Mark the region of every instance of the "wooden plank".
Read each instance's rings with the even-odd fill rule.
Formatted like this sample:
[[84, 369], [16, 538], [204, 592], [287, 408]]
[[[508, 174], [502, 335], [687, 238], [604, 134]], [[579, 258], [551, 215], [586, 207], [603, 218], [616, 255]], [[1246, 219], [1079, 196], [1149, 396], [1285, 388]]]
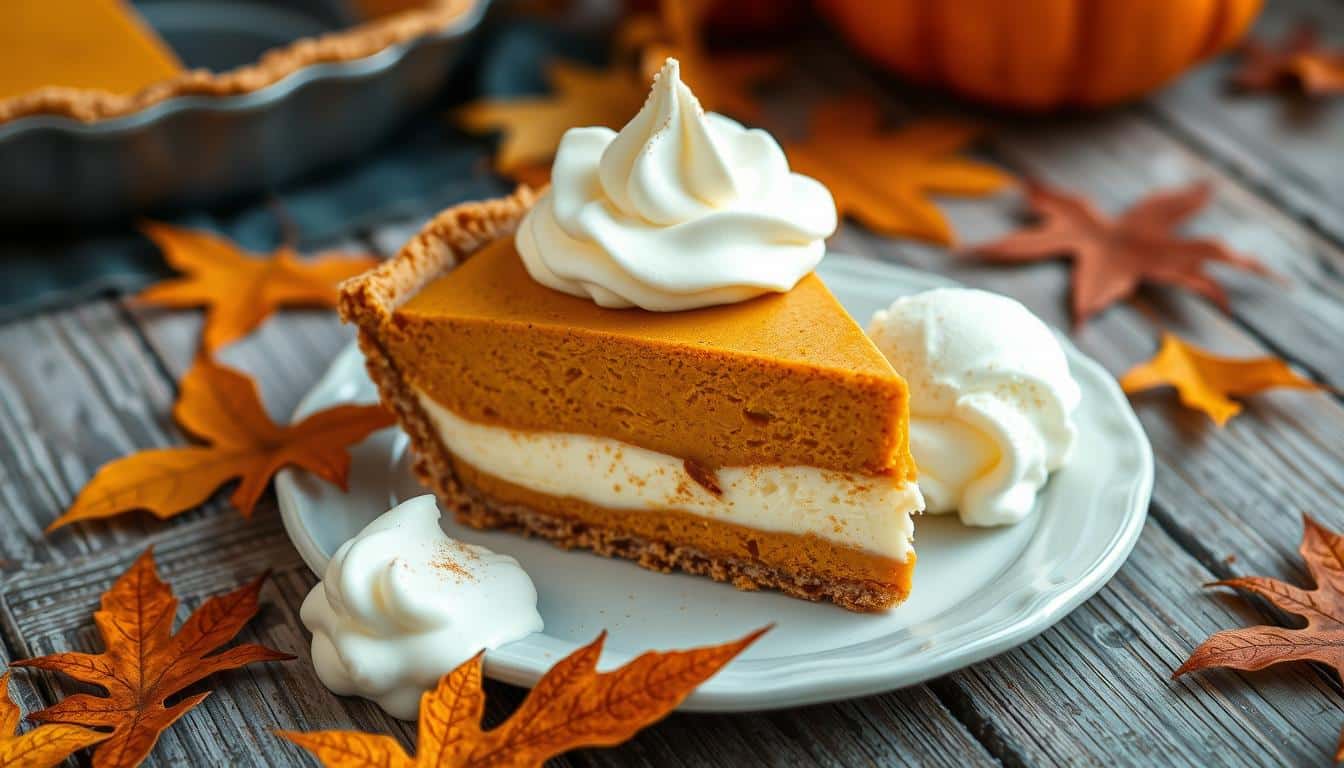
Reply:
[[[80, 524], [46, 537], [43, 532], [102, 464], [138, 449], [174, 444], [182, 440], [168, 413], [175, 394], [152, 356], [147, 353], [136, 331], [112, 301], [97, 301], [74, 309], [40, 315], [30, 319], [0, 326], [0, 409], [0, 507], [7, 523], [0, 527], [0, 559], [11, 563], [58, 562], [102, 549], [128, 546], [167, 526], [145, 515], [134, 514], [106, 522]], [[219, 511], [216, 504], [186, 515], [195, 519]]]
[[[252, 334], [220, 350], [217, 356], [222, 362], [245, 371], [256, 380], [269, 413], [277, 420], [288, 421], [299, 400], [318, 379], [339, 350], [354, 340], [353, 329], [343, 326], [334, 311], [321, 309], [292, 309], [280, 311], [268, 319]], [[149, 348], [172, 377], [179, 378], [189, 369], [199, 349], [203, 313], [195, 310], [169, 310], [147, 307], [127, 302], [126, 311], [143, 335]], [[344, 250], [368, 252], [368, 248], [352, 245]]]
[[[1016, 129], [1007, 131], [992, 145], [995, 153], [1022, 171], [1088, 194], [1104, 209], [1118, 212], [1152, 189], [1202, 179], [1212, 180], [1216, 199], [1186, 228], [1191, 234], [1221, 238], [1231, 246], [1254, 256], [1288, 280], [1288, 286], [1220, 265], [1210, 268], [1228, 290], [1237, 320], [1278, 353], [1308, 368], [1317, 377], [1336, 386], [1344, 385], [1344, 337], [1332, 329], [1344, 328], [1344, 252], [1308, 231], [1245, 188], [1129, 112], [1085, 119], [1064, 129]], [[1166, 305], [1176, 292], [1159, 288], [1146, 294]]]
[[[1226, 87], [1227, 77], [1236, 69], [1239, 57], [1235, 53], [1200, 67], [1150, 100], [1148, 107], [1166, 127], [1263, 194], [1339, 242], [1344, 244], [1344, 100], [1327, 98], [1310, 100], [1279, 94], [1233, 94]], [[1337, 3], [1321, 3], [1314, 0], [1275, 0], [1266, 4], [1251, 33], [1255, 38], [1276, 43], [1301, 20], [1315, 19], [1327, 43], [1344, 47], [1344, 6]]]
[[[1064, 188], [1088, 194], [1103, 210], [1118, 212], [1152, 190], [1203, 179], [1213, 183], [1216, 198], [1186, 229], [1190, 234], [1217, 237], [1258, 259], [1287, 279], [1283, 284], [1217, 264], [1210, 269], [1227, 290], [1237, 311], [1237, 318], [1267, 346], [1325, 382], [1344, 390], [1344, 336], [1332, 330], [1344, 327], [1344, 249], [1297, 220], [1219, 164], [1201, 156], [1154, 121], [1151, 112], [1142, 106], [1063, 116], [1033, 117], [981, 109], [909, 88], [862, 69], [852, 59], [829, 48], [808, 49], [810, 82], [794, 82], [791, 92], [822, 95], [858, 91], [874, 94], [896, 119], [955, 113], [973, 118], [993, 128], [985, 146], [989, 157], [1025, 177], [1038, 177]], [[1016, 193], [1007, 192], [991, 199], [947, 199], [942, 205], [956, 226], [961, 245], [970, 245], [996, 237], [1022, 223], [1022, 206]], [[877, 247], [900, 258], [912, 257], [938, 271], [961, 268], [950, 263], [954, 253], [905, 241], [889, 241]], [[804, 100], [772, 110], [787, 136], [797, 131], [804, 120]], [[844, 232], [831, 243], [838, 249], [845, 248], [849, 238]], [[1050, 309], [1066, 307], [1066, 295], [1061, 291]], [[1152, 297], [1171, 296], [1171, 290], [1147, 290]]]
[[[639, 763], [663, 764], [665, 755], [673, 754], [690, 764], [738, 765], [759, 757], [762, 742], [769, 744], [771, 758], [789, 763], [820, 762], [842, 765], [858, 760], [896, 764], [989, 765], [993, 760], [925, 687], [888, 695], [872, 705], [853, 702], [781, 713], [728, 717], [677, 715], [615, 750], [585, 750], [560, 762], [598, 765]], [[300, 638], [298, 644], [284, 647], [300, 656], [303, 662], [269, 674], [285, 676], [284, 684], [241, 694], [233, 705], [250, 717], [276, 716], [274, 727], [313, 729], [355, 727], [409, 737], [408, 727], [387, 718], [368, 702], [331, 696], [316, 680], [307, 661], [307, 636], [297, 618], [298, 607], [315, 579], [300, 566], [292, 570], [277, 569], [277, 609]], [[351, 337], [331, 313], [284, 312], [269, 320], [256, 334], [224, 350], [223, 358], [258, 377], [271, 414], [282, 419], [325, 368], [327, 362]], [[199, 333], [200, 317], [193, 313], [168, 313], [131, 307], [150, 346], [177, 376], [190, 364]], [[210, 748], [248, 742], [250, 730], [243, 717], [225, 721], [213, 714], [212, 727], [231, 736], [215, 745], [201, 718], [186, 719], [177, 727], [191, 730], [193, 739]], [[371, 235], [375, 250], [390, 254], [420, 227], [417, 221], [394, 224]], [[514, 707], [526, 691], [491, 682], [492, 715], [497, 720]], [[185, 536], [190, 542], [225, 534], [200, 531]], [[173, 747], [161, 759], [183, 759], [185, 751]], [[221, 691], [213, 698], [235, 698], [231, 691]], [[264, 701], [272, 712], [261, 712], [255, 703]], [[300, 757], [298, 751], [284, 746], [293, 760]], [[251, 765], [238, 755], [239, 765]]]
[[[1164, 678], [1206, 634], [1218, 629], [1265, 621], [1265, 617], [1238, 606], [1234, 616], [1220, 615], [1219, 600], [1199, 594], [1198, 584], [1235, 573], [1259, 573], [1303, 580], [1295, 550], [1301, 528], [1289, 504], [1310, 508], [1337, 528], [1344, 528], [1337, 480], [1344, 472], [1337, 435], [1344, 422], [1340, 409], [1327, 395], [1286, 393], [1259, 398], [1226, 430], [1214, 431], [1204, 416], [1183, 410], [1168, 393], [1142, 398], [1138, 410], [1158, 456], [1153, 516], [1163, 535], [1151, 523], [1143, 543], [1115, 582], [1041, 639], [950, 678], [936, 688], [986, 744], [1002, 743], [1008, 759], [1043, 764], [1110, 761], [1123, 763], [1236, 764], [1237, 758], [1215, 753], [1209, 746], [1239, 743], [1245, 718], [1270, 725], [1272, 733], [1258, 733], [1254, 742], [1289, 745], [1279, 764], [1313, 762], [1331, 746], [1341, 720], [1319, 717], [1320, 711], [1339, 707], [1332, 687], [1309, 668], [1280, 670], [1253, 676], [1218, 675], [1218, 688], [1196, 680], [1194, 703], [1170, 697]], [[952, 271], [963, 281], [1013, 294], [1056, 323], [1067, 322], [1064, 308], [1051, 298], [1066, 288], [1066, 277], [1057, 265], [998, 271], [958, 262]], [[1076, 337], [1085, 350], [1117, 372], [1150, 352], [1156, 332], [1139, 312], [1120, 308]], [[1233, 324], [1196, 299], [1172, 299], [1182, 332], [1234, 353], [1264, 352]], [[1086, 639], [1115, 632], [1154, 649], [1142, 665]], [[1300, 698], [1314, 703], [1283, 720], [1284, 702]], [[1260, 752], [1231, 751], [1247, 764], [1261, 764]], [[1295, 722], [1310, 723], [1309, 733], [1289, 734]], [[1205, 697], [1221, 698], [1215, 711]], [[858, 251], [854, 236], [846, 244]], [[1069, 726], [1082, 719], [1086, 728]]]
[[763, 713], [716, 715], [677, 714], [637, 735], [632, 741], [613, 749], [583, 751], [570, 756], [576, 765], [611, 766], [708, 765], [731, 766], [754, 765], [815, 765], [840, 767], [861, 765], [988, 766], [998, 762], [924, 685], [906, 690], [847, 702]]
[[1004, 740], [1014, 745], [1006, 763], [1033, 765], [1159, 765], [1204, 766], [1319, 765], [1332, 753], [1344, 713], [1344, 707], [1333, 684], [1309, 665], [1289, 665], [1270, 672], [1247, 675], [1216, 670], [1169, 683], [1168, 677], [1200, 640], [1215, 630], [1262, 622], [1255, 612], [1239, 603], [1204, 594], [1198, 585], [1212, 577], [1158, 526], [1149, 524], [1129, 562], [1105, 589], [1060, 623], [1024, 647], [948, 677], [938, 690], [986, 741]]
[[[392, 719], [364, 699], [335, 697], [317, 681], [309, 657], [309, 638], [298, 617], [298, 607], [315, 581], [290, 545], [273, 510], [267, 509], [246, 526], [218, 516], [179, 526], [153, 539], [160, 572], [182, 599], [179, 622], [206, 598], [242, 584], [269, 566], [275, 574], [262, 593], [263, 609], [239, 640], [263, 643], [298, 656], [297, 661], [256, 666], [215, 676], [203, 685], [215, 692], [164, 735], [146, 766], [207, 765], [266, 766], [309, 763], [299, 750], [273, 737], [272, 729], [352, 728], [393, 734], [409, 745], [413, 726]], [[557, 764], [594, 765], [665, 764], [669, 754], [692, 765], [739, 765], [767, 756], [784, 764], [829, 764], [992, 765], [993, 760], [925, 687], [873, 699], [784, 712], [735, 716], [677, 715], [615, 750], [585, 750]], [[139, 551], [95, 556], [81, 561], [31, 569], [11, 576], [0, 593], [4, 608], [20, 636], [18, 651], [24, 656], [71, 650], [95, 652], [102, 648], [89, 618], [101, 594], [129, 565]], [[51, 701], [82, 689], [56, 675], [27, 672], [22, 675]], [[526, 692], [491, 682], [489, 721], [498, 722]]]
[[[359, 701], [336, 701], [321, 688], [305, 661], [258, 666], [215, 676], [204, 685], [216, 692], [164, 735], [146, 765], [274, 765], [274, 754], [293, 751], [270, 733], [275, 728], [307, 727], [305, 718], [324, 717], [354, 727], [404, 732], [403, 726], [383, 716], [378, 709]], [[247, 525], [221, 515], [181, 524], [143, 542], [154, 546], [161, 576], [172, 585], [181, 600], [177, 620], [184, 620], [206, 597], [228, 591], [272, 567], [276, 575], [263, 591], [261, 613], [238, 638], [307, 657], [307, 639], [296, 609], [313, 580], [285, 536], [272, 505]], [[10, 576], [0, 594], [7, 615], [19, 634], [16, 650], [22, 657], [71, 650], [97, 652], [103, 648], [90, 619], [101, 595], [141, 552], [135, 551], [100, 554], [80, 561], [27, 570]], [[40, 687], [45, 701], [54, 701], [84, 688], [58, 675], [29, 671], [24, 674]]]
[[[1195, 586], [1215, 575], [1262, 573], [1301, 578], [1295, 551], [1301, 527], [1291, 507], [1310, 510], [1344, 529], [1344, 511], [1337, 506], [1344, 469], [1344, 410], [1327, 394], [1284, 393], [1259, 397], [1227, 430], [1214, 430], [1202, 415], [1185, 412], [1168, 393], [1142, 397], [1138, 408], [1159, 459], [1153, 516], [1170, 535], [1145, 532], [1145, 541], [1115, 583], [1042, 639], [948, 679], [936, 688], [986, 744], [1002, 743], [1005, 761], [1053, 763], [1095, 762], [1260, 763], [1259, 753], [1210, 749], [1208, 744], [1233, 745], [1243, 741], [1247, 718], [1269, 729], [1248, 743], [1284, 744], [1279, 763], [1314, 761], [1332, 749], [1340, 722], [1318, 714], [1338, 709], [1337, 697], [1311, 668], [1263, 674], [1223, 689], [1200, 684], [1193, 702], [1169, 697], [1163, 678], [1210, 630], [1264, 620], [1248, 610], [1214, 621]], [[1146, 291], [1137, 309], [1121, 306], [1074, 334], [1075, 342], [1118, 374], [1153, 352], [1159, 329], [1168, 328], [1230, 354], [1265, 354], [1265, 346], [1247, 328], [1270, 337], [1293, 359], [1311, 360], [1337, 378], [1340, 361], [1320, 353], [1320, 309], [1333, 318], [1340, 308], [1330, 279], [1302, 284], [1311, 301], [1277, 299], [1239, 275], [1228, 275], [1238, 316], [1229, 320], [1202, 300], [1170, 291]], [[1023, 174], [1040, 176], [1096, 196], [1103, 207], [1118, 208], [1149, 186], [1181, 181], [1191, 168], [1189, 154], [1128, 114], [1077, 120], [1066, 130], [1044, 126], [1006, 131], [991, 145], [995, 155]], [[1068, 271], [1060, 263], [996, 269], [919, 245], [882, 240], [847, 226], [834, 248], [899, 261], [1017, 297], [1055, 326], [1067, 328]], [[1313, 264], [1286, 244], [1311, 235], [1224, 178], [1215, 176], [1220, 199], [1195, 230], [1238, 224], [1234, 236], [1274, 244], [1267, 259], [1282, 271], [1308, 272]], [[966, 243], [986, 240], [1015, 226], [1016, 203], [1006, 195], [994, 202], [960, 201], [945, 205]], [[1142, 665], [1085, 640], [1106, 616], [1127, 616], [1124, 632], [1151, 647]], [[1284, 720], [1284, 703], [1298, 696], [1316, 702]], [[1191, 615], [1164, 615], [1173, 606], [1188, 606]], [[1183, 567], [1177, 575], [1166, 570], [1173, 560]], [[1314, 334], [1287, 329], [1314, 326]]]
[[[1260, 762], [1256, 744], [1270, 744], [1278, 763], [1315, 762], [1332, 747], [1340, 709], [1333, 685], [1307, 666], [1249, 676], [1215, 673], [1172, 687], [1163, 678], [1208, 631], [1257, 621], [1254, 611], [1199, 594], [1198, 583], [1228, 571], [1299, 575], [1293, 552], [1299, 530], [1284, 505], [1313, 506], [1338, 501], [1340, 408], [1326, 396], [1290, 393], [1262, 398], [1227, 430], [1215, 433], [1160, 395], [1143, 399], [1139, 409], [1160, 457], [1155, 519], [1131, 562], [1102, 594], [1035, 642], [933, 686], [844, 704], [760, 715], [674, 717], [619, 750], [583, 752], [563, 762], [662, 764], [673, 754], [691, 764], [737, 764], [767, 755], [779, 763], [927, 762], [970, 754], [972, 762], [1047, 763], [1168, 761], [1191, 764]], [[1260, 352], [1265, 346], [1242, 326], [1336, 382], [1339, 372], [1339, 341], [1317, 331], [1337, 320], [1339, 252], [1142, 120], [1128, 111], [1061, 128], [1020, 127], [993, 145], [996, 154], [1014, 166], [1096, 193], [1104, 206], [1117, 207], [1151, 186], [1209, 172], [1218, 178], [1219, 202], [1200, 226], [1229, 231], [1302, 286], [1305, 293], [1277, 302], [1259, 285], [1227, 272], [1241, 315], [1230, 322], [1202, 303], [1168, 292], [1149, 292], [1139, 308], [1158, 320], [1230, 351]], [[206, 755], [244, 766], [299, 753], [270, 739], [270, 727], [362, 727], [408, 734], [365, 702], [333, 698], [318, 685], [308, 665], [296, 663], [222, 676], [218, 693], [172, 733], [154, 759], [166, 765]], [[263, 561], [280, 566], [258, 626], [247, 635], [306, 656], [307, 637], [297, 619], [297, 606], [313, 581], [283, 539], [268, 501], [251, 527], [224, 515], [189, 517], [161, 535], [161, 560], [186, 584], [183, 614], [204, 596], [240, 582]], [[41, 567], [11, 577], [2, 594], [13, 640], [27, 651], [96, 647], [87, 618], [97, 596], [138, 552], [138, 546], [83, 559], [75, 570]], [[287, 313], [226, 352], [224, 358], [258, 376], [272, 414], [284, 416], [348, 337], [328, 313]], [[851, 227], [836, 246], [907, 260], [1021, 297], [1054, 323], [1062, 323], [1066, 272], [1056, 264], [1005, 271], [966, 265], [932, 249], [867, 239]], [[1151, 351], [1156, 325], [1136, 310], [1121, 308], [1077, 335], [1084, 348], [1118, 372]], [[190, 314], [134, 311], [150, 347], [174, 376], [189, 366], [198, 334]], [[1007, 199], [952, 205], [953, 218], [973, 242], [1011, 227], [1015, 205]], [[519, 690], [493, 684], [495, 718], [522, 695]], [[56, 399], [26, 410], [30, 422], [44, 418]], [[379, 249], [393, 249], [403, 236], [378, 233]], [[25, 397], [42, 382], [25, 378]], [[86, 339], [103, 339], [93, 322]], [[25, 433], [0, 424], [0, 435]]]
[[[1344, 424], [1344, 412], [1330, 395], [1288, 391], [1251, 398], [1245, 413], [1224, 430], [1214, 430], [1203, 416], [1180, 409], [1168, 392], [1141, 396], [1139, 412], [1158, 453], [1158, 500], [1164, 490], [1173, 494], [1171, 503], [1162, 505], [1190, 517], [1191, 541], [1204, 541], [1221, 558], [1241, 551], [1251, 558], [1242, 565], [1275, 566], [1296, 551], [1297, 512], [1310, 511], [1344, 527], [1344, 515], [1335, 516], [1344, 468], [1344, 444], [1337, 439]], [[1136, 309], [1122, 305], [1108, 311], [1074, 334], [1075, 342], [1118, 374], [1153, 354], [1160, 331], [1167, 329], [1229, 355], [1260, 355], [1278, 351], [1291, 359], [1320, 358], [1320, 347], [1340, 345], [1320, 338], [1333, 317], [1344, 304], [1317, 291], [1318, 303], [1332, 305], [1334, 312], [1295, 300], [1267, 309], [1277, 294], [1256, 293], [1233, 299], [1236, 317], [1228, 318], [1203, 300], [1176, 290], [1144, 290]], [[838, 239], [835, 248], [899, 261], [1019, 298], [1055, 327], [1068, 328], [1068, 269], [1057, 263], [1002, 268], [983, 265], [923, 246], [872, 238], [850, 226]], [[1044, 139], [1006, 134], [993, 147], [1018, 162], [1020, 172], [1066, 180], [1074, 188], [1113, 202], [1120, 189], [1135, 187], [1152, 166], [1123, 150], [1121, 161], [1103, 162], [1089, 146], [1090, 129], [1110, 137], [1113, 118], [1102, 118], [1052, 140], [1058, 151], [1047, 150]], [[945, 206], [966, 242], [980, 242], [1015, 226], [1017, 205], [1009, 195], [988, 203], [960, 201]], [[1275, 312], [1276, 328], [1311, 327], [1314, 333], [1276, 335], [1288, 348], [1272, 350], [1246, 330]], [[1214, 220], [1231, 218], [1220, 199], [1208, 216]], [[1243, 229], [1253, 232], [1261, 219], [1247, 209]], [[1270, 226], [1290, 227], [1292, 223], [1275, 216]], [[1224, 273], [1229, 281], [1256, 279]], [[1328, 360], [1333, 371], [1344, 360]], [[1300, 292], [1309, 293], [1312, 286], [1304, 283]], [[1217, 517], [1217, 525], [1202, 524]]]

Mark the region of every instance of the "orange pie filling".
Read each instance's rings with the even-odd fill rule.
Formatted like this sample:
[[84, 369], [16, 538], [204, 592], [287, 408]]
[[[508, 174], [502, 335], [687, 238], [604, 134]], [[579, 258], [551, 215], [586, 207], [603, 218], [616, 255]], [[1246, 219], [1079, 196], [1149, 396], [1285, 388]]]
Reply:
[[851, 610], [884, 610], [906, 598], [914, 565], [911, 516], [924, 508], [908, 446], [908, 391], [904, 382], [815, 274], [804, 277], [791, 291], [677, 313], [608, 308], [540, 285], [525, 271], [510, 231], [531, 200], [525, 189], [514, 197], [444, 212], [391, 263], [342, 289], [342, 317], [357, 322], [370, 373], [412, 437], [417, 454], [416, 472], [467, 525], [517, 529], [562, 545], [635, 560], [645, 567], [709, 576], [745, 589], [774, 588], [796, 597], [830, 600]]
[[782, 571], [864, 582], [878, 582], [902, 594], [907, 592], [913, 564], [911, 515], [924, 507], [917, 485], [903, 476], [858, 474], [805, 466], [758, 465], [712, 468], [613, 439], [582, 434], [525, 430], [467, 420], [419, 391], [417, 400], [452, 457], [457, 476], [498, 503], [522, 505], [538, 512], [656, 542], [674, 542], [710, 557], [753, 561]]

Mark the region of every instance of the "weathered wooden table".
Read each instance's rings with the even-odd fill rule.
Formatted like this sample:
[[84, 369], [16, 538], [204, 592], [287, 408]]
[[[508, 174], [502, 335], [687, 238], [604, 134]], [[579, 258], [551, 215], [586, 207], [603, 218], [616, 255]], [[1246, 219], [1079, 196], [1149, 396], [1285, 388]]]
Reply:
[[[1169, 673], [1212, 631], [1280, 618], [1200, 585], [1232, 575], [1261, 574], [1305, 582], [1296, 550], [1303, 511], [1344, 530], [1344, 406], [1334, 393], [1281, 392], [1255, 398], [1244, 413], [1221, 431], [1162, 391], [1134, 400], [1157, 456], [1156, 486], [1148, 524], [1130, 560], [1108, 586], [1057, 626], [1017, 650], [919, 687], [842, 703], [758, 714], [672, 716], [620, 748], [573, 753], [560, 764], [724, 765], [777, 764], [1051, 765], [1056, 764], [1316, 765], [1327, 763], [1344, 720], [1344, 693], [1333, 673], [1302, 663], [1248, 675], [1215, 670], [1172, 682]], [[297, 608], [314, 580], [282, 531], [273, 498], [245, 525], [221, 498], [167, 523], [139, 515], [42, 534], [100, 464], [134, 450], [182, 442], [169, 414], [177, 381], [192, 360], [201, 320], [191, 313], [147, 311], [114, 296], [0, 326], [0, 655], [10, 659], [63, 650], [98, 649], [90, 615], [100, 594], [149, 543], [188, 611], [204, 598], [273, 568], [262, 612], [243, 636], [299, 655], [294, 663], [255, 666], [208, 680], [215, 693], [162, 737], [149, 765], [308, 765], [306, 755], [272, 735], [271, 730], [349, 727], [390, 732], [410, 741], [413, 731], [362, 700], [331, 696], [315, 678]], [[1228, 269], [1218, 273], [1232, 294], [1232, 317], [1186, 294], [1158, 289], [1105, 313], [1074, 336], [1079, 346], [1117, 373], [1152, 354], [1162, 328], [1231, 354], [1278, 354], [1334, 388], [1344, 388], [1344, 99], [1307, 106], [1276, 97], [1230, 97], [1222, 87], [1228, 60], [1207, 65], [1148, 102], [1105, 114], [1034, 120], [993, 117], [1004, 127], [986, 147], [987, 156], [1016, 172], [1084, 191], [1113, 211], [1154, 187], [1200, 178], [1212, 181], [1217, 198], [1192, 227], [1257, 256], [1290, 281], [1287, 287]], [[285, 417], [351, 335], [330, 313], [294, 312], [276, 318], [222, 356], [258, 377], [272, 414]], [[944, 250], [877, 238], [846, 224], [834, 248], [904, 263], [1018, 297], [1057, 327], [1067, 327], [1067, 269], [1061, 264], [995, 269], [962, 262]], [[1014, 195], [983, 201], [947, 201], [945, 206], [966, 243], [987, 239], [1015, 226], [1020, 206]], [[1275, 0], [1256, 30], [1274, 36], [1308, 12], [1344, 37], [1344, 5]], [[12, 689], [26, 711], [51, 703], [71, 684], [43, 674], [17, 674]], [[365, 247], [393, 251], [418, 221], [367, 233]], [[869, 81], [891, 96], [897, 114], [929, 109], [928, 99]], [[508, 712], [525, 692], [491, 683], [491, 718]]]

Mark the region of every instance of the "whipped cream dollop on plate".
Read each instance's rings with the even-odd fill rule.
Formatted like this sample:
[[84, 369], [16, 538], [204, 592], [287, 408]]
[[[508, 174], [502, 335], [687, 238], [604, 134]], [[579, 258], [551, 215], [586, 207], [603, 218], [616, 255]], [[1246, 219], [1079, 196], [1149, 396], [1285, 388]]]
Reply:
[[439, 527], [440, 514], [433, 495], [411, 498], [374, 520], [335, 552], [322, 577], [301, 606], [301, 620], [313, 634], [312, 659], [320, 681], [335, 693], [372, 699], [391, 715], [407, 720], [417, 718], [420, 696], [435, 685], [442, 676], [484, 649], [494, 648], [543, 630], [534, 584], [514, 558], [448, 538]]
[[602, 307], [673, 311], [737, 302], [766, 293], [788, 291], [817, 266], [825, 251], [825, 240], [838, 226], [832, 194], [820, 182], [790, 171], [783, 149], [767, 132], [748, 128], [720, 114], [706, 113], [680, 76], [678, 61], [669, 58], [654, 80], [651, 93], [639, 113], [618, 133], [602, 127], [573, 128], [563, 135], [552, 170], [550, 187], [520, 224], [515, 242], [526, 269], [535, 280], [558, 291], [591, 299]]
[[1032, 512], [1037, 494], [1052, 472], [1069, 461], [1077, 434], [1072, 415], [1082, 398], [1061, 345], [1050, 329], [1025, 306], [1005, 296], [978, 290], [949, 288], [932, 290], [896, 300], [888, 309], [875, 313], [867, 333], [910, 386], [910, 447], [919, 471], [918, 481], [930, 513], [957, 511], [963, 524], [992, 527], [1018, 522]]

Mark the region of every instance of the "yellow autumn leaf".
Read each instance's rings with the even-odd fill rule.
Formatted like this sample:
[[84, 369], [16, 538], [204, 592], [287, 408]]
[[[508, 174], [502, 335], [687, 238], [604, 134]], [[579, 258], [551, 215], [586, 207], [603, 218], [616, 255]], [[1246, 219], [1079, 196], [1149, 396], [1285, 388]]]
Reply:
[[1159, 351], [1152, 359], [1133, 368], [1120, 379], [1121, 389], [1130, 394], [1168, 385], [1176, 388], [1181, 402], [1188, 407], [1202, 411], [1221, 426], [1242, 410], [1242, 405], [1229, 397], [1250, 395], [1272, 388], [1324, 389], [1321, 385], [1297, 374], [1282, 360], [1272, 357], [1240, 359], [1217, 356], [1185, 342], [1174, 335], [1168, 333], [1163, 335]]
[[882, 235], [914, 237], [949, 246], [956, 240], [950, 224], [928, 195], [986, 196], [1011, 183], [1011, 175], [997, 168], [955, 154], [979, 136], [981, 128], [965, 121], [936, 119], [914, 121], [894, 131], [880, 131], [876, 105], [865, 99], [843, 99], [824, 102], [813, 113], [809, 138], [784, 145], [793, 170], [818, 179], [831, 190], [841, 214], [850, 216]]

